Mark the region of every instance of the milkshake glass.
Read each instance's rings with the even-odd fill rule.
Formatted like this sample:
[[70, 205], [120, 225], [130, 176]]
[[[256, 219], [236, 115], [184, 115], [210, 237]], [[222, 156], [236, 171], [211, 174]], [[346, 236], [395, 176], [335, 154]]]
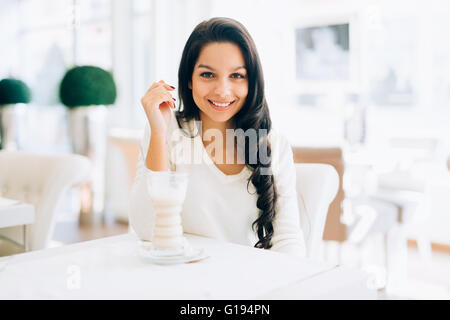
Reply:
[[155, 210], [154, 223], [152, 237], [152, 248], [158, 252], [161, 256], [184, 254], [184, 250], [186, 242], [183, 236], [183, 232], [181, 214], [183, 204], [186, 194], [188, 183], [188, 173], [169, 171], [152, 172], [147, 175], [147, 186], [148, 192]]

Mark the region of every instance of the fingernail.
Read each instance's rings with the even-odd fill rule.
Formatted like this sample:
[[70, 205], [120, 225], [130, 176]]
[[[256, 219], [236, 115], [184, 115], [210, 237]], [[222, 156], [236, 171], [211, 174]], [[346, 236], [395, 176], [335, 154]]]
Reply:
[[170, 85], [171, 88], [174, 89], [175, 89], [175, 87]]
[[177, 100], [175, 98], [171, 98], [175, 101]]

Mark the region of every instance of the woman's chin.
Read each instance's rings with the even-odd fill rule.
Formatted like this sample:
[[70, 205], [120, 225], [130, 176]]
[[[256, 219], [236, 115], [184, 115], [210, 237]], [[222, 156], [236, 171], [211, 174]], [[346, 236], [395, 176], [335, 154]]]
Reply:
[[207, 110], [210, 112], [201, 112], [208, 117], [211, 121], [220, 123], [229, 121], [232, 117], [232, 114], [228, 112], [219, 112], [221, 113], [216, 112], [213, 110]]
[[229, 121], [232, 117], [232, 116], [228, 114], [229, 115], [224, 114], [222, 115], [214, 115], [210, 117], [211, 119], [212, 120], [216, 122], [220, 122], [220, 123]]

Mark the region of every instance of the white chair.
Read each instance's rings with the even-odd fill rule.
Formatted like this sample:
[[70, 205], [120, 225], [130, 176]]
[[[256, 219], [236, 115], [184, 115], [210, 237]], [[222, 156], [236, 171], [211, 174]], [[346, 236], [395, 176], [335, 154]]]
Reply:
[[[87, 181], [91, 168], [90, 161], [85, 157], [73, 154], [65, 155], [43, 155], [31, 153], [12, 151], [0, 151], [0, 196], [7, 198], [19, 200], [26, 203], [33, 204], [35, 208], [35, 224], [27, 226], [27, 247], [31, 250], [39, 250], [47, 247], [52, 235], [56, 220], [56, 213], [58, 206], [64, 195], [71, 187]], [[9, 251], [17, 254], [17, 248], [12, 248], [11, 243], [23, 243], [23, 227], [0, 228], [0, 237], [12, 240], [10, 243], [3, 242], [0, 248], [0, 255], [7, 255]]]
[[339, 177], [337, 172], [333, 166], [325, 164], [303, 164], [295, 163], [298, 200], [300, 215], [300, 221], [305, 238], [307, 253], [307, 257], [318, 260], [321, 258], [322, 243], [322, 239], [329, 206], [337, 194], [339, 186]]
[[[432, 255], [431, 242], [423, 227], [431, 215], [431, 191], [429, 180], [435, 171], [442, 164], [436, 163], [436, 156], [438, 152], [439, 141], [431, 138], [394, 138], [389, 141], [389, 147], [383, 152], [383, 159], [367, 166], [363, 169], [347, 168], [353, 177], [348, 181], [346, 191], [350, 196], [351, 210], [355, 216], [359, 216], [358, 220], [349, 231], [349, 242], [361, 248], [369, 240], [373, 240], [382, 234], [384, 243], [383, 249], [386, 277], [383, 284], [386, 288], [393, 284], [406, 281], [407, 269], [408, 239], [416, 239], [418, 246], [419, 252], [425, 262], [430, 264]], [[355, 195], [347, 189], [354, 189], [359, 191]]]
[[390, 149], [393, 154], [397, 154], [397, 160], [393, 169], [378, 175], [378, 191], [375, 195], [377, 198], [393, 204], [398, 207], [400, 217], [399, 221], [401, 224], [404, 232], [405, 242], [409, 239], [414, 239], [417, 241], [419, 252], [422, 258], [426, 263], [431, 264], [432, 252], [431, 242], [428, 235], [423, 230], [423, 226], [431, 217], [431, 197], [430, 178], [435, 168], [436, 160], [440, 145], [439, 140], [432, 138], [394, 138], [389, 141]]

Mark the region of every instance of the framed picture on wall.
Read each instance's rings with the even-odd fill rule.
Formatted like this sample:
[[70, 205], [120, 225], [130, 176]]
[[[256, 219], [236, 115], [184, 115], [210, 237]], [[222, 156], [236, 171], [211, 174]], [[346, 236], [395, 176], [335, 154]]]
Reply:
[[295, 36], [295, 78], [298, 94], [307, 96], [323, 94], [331, 90], [355, 91], [358, 81], [358, 60], [359, 42], [355, 34], [357, 23], [356, 16], [348, 15], [336, 17], [317, 17], [309, 19], [305, 19], [300, 23], [295, 26], [294, 34]]
[[349, 23], [343, 23], [341, 24], [327, 25], [301, 28], [297, 28], [295, 32], [296, 36], [296, 80], [342, 81], [346, 81], [350, 80], [350, 50]]

